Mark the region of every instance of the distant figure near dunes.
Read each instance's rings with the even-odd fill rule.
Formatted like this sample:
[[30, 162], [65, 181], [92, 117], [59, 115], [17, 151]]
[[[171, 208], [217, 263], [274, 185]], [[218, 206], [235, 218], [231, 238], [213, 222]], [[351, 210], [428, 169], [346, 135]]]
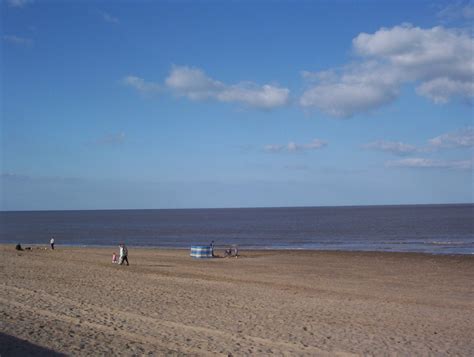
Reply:
[[52, 250], [54, 250], [54, 248], [55, 240], [53, 236], [50, 241], [50, 245]]

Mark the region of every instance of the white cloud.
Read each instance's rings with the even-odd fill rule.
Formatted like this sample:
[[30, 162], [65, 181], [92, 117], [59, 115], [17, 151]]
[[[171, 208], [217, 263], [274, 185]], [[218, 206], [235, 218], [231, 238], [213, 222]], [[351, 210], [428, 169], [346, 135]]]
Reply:
[[120, 22], [118, 18], [108, 13], [104, 12], [102, 12], [102, 16], [104, 20], [105, 21], [111, 23], [118, 24]]
[[185, 66], [173, 66], [171, 72], [165, 81], [166, 85], [179, 95], [186, 96], [190, 99], [195, 100], [201, 100], [216, 97], [221, 91], [225, 89], [225, 85], [222, 83], [206, 76], [206, 75], [202, 70]]
[[472, 169], [473, 164], [471, 160], [457, 160], [459, 161], [451, 160], [437, 160], [422, 158], [409, 158], [405, 159], [385, 162], [387, 167], [394, 167], [417, 168], [431, 168], [454, 169], [465, 170]]
[[264, 109], [272, 109], [287, 104], [289, 97], [289, 89], [267, 84], [260, 86], [252, 82], [242, 82], [232, 85], [227, 85], [208, 76], [200, 69], [184, 66], [174, 66], [171, 71], [170, 75], [166, 78], [165, 82], [168, 87], [177, 94], [183, 96], [187, 97], [192, 100], [214, 99], [223, 102], [233, 102], [240, 103], [246, 106]]
[[264, 150], [268, 152], [278, 152], [282, 150], [285, 146], [286, 145], [274, 144], [268, 144], [264, 146]]
[[417, 146], [401, 142], [395, 142], [382, 140], [378, 140], [361, 146], [365, 149], [375, 150], [387, 152], [398, 155], [406, 155], [415, 153], [432, 152], [436, 150], [456, 148], [470, 148], [474, 147], [474, 127], [470, 126], [458, 130], [443, 134], [428, 140], [427, 144], [422, 146]]
[[277, 144], [269, 144], [264, 146], [264, 150], [268, 152], [273, 152], [273, 153], [286, 151], [287, 152], [294, 152], [320, 149], [327, 146], [327, 142], [319, 139], [315, 139], [307, 144], [298, 144], [294, 142], [290, 141], [287, 145]]
[[307, 150], [313, 150], [322, 148], [326, 146], [327, 146], [327, 142], [318, 139], [314, 139], [313, 141], [308, 144], [305, 144], [301, 145], [301, 148]]
[[356, 37], [353, 41], [354, 50], [360, 55], [386, 61], [393, 68], [397, 69], [399, 73], [404, 73], [400, 78], [400, 82], [406, 82], [420, 80], [422, 84], [421, 93], [431, 98], [436, 98], [436, 93], [440, 93], [440, 85], [449, 85], [450, 89], [446, 91], [442, 97], [442, 102], [448, 101], [451, 96], [456, 95], [471, 98], [474, 94], [472, 87], [472, 80], [474, 73], [474, 61], [473, 57], [474, 45], [472, 37], [467, 33], [438, 26], [430, 29], [425, 29], [406, 25], [395, 27], [391, 29], [381, 29], [372, 35], [363, 33]]
[[23, 7], [29, 3], [33, 2], [31, 1], [33, 0], [7, 0], [9, 6], [12, 7], [22, 8]]
[[387, 152], [398, 155], [405, 155], [413, 153], [419, 150], [413, 145], [408, 144], [400, 142], [394, 142], [379, 140], [365, 145], [362, 147], [366, 149], [377, 150]]
[[128, 76], [127, 76], [122, 79], [122, 83], [135, 89], [142, 93], [150, 93], [159, 91], [162, 87], [158, 84], [153, 82], [147, 82], [142, 78], [136, 76], [130, 75]]
[[465, 148], [474, 147], [474, 127], [468, 127], [457, 131], [444, 134], [436, 137], [429, 140], [429, 146], [434, 149], [447, 148]]
[[444, 104], [450, 101], [449, 99], [456, 96], [470, 98], [474, 97], [474, 81], [469, 81], [455, 80], [445, 77], [438, 78], [422, 83], [417, 89], [417, 93], [426, 97], [438, 104]]
[[[300, 104], [304, 107], [314, 107], [334, 117], [349, 117], [356, 113], [361, 112], [370, 111], [382, 105], [390, 102], [398, 96], [399, 88], [396, 77], [390, 72], [385, 71], [381, 66], [373, 62], [369, 62], [362, 65], [345, 67], [340, 75], [335, 72], [317, 72], [310, 75], [307, 71], [303, 74], [306, 79], [311, 78], [312, 85], [305, 91], [300, 99]], [[318, 83], [313, 82], [319, 79]]]
[[401, 25], [390, 29], [382, 28], [373, 34], [360, 33], [353, 41], [353, 47], [356, 53], [362, 56], [385, 60], [397, 67], [409, 72], [408, 75], [423, 79], [447, 76], [452, 77], [465, 77], [472, 74], [472, 57], [473, 41], [468, 33], [439, 26], [428, 29], [424, 29], [407, 25]]
[[266, 84], [260, 87], [252, 83], [243, 83], [228, 87], [217, 95], [218, 100], [225, 102], [240, 102], [248, 106], [263, 109], [269, 109], [285, 105], [288, 101], [289, 93], [289, 89], [274, 86]]
[[437, 103], [446, 103], [452, 98], [458, 97], [469, 100], [474, 97], [474, 92], [472, 80], [474, 73], [474, 41], [469, 33], [437, 26], [430, 29], [424, 29], [406, 24], [388, 29], [382, 28], [372, 34], [360, 33], [352, 42], [354, 52], [359, 56], [360, 62], [343, 67], [340, 71], [332, 70], [314, 73], [302, 72], [303, 77], [310, 80], [309, 88], [305, 91], [300, 99], [302, 107], [315, 108], [335, 117], [349, 117], [358, 113], [370, 111], [389, 103], [398, 97], [401, 85], [405, 83], [419, 83], [417, 93], [426, 97]]
[[2, 38], [5, 41], [12, 44], [20, 46], [31, 46], [33, 42], [31, 39], [20, 37], [13, 35], [3, 35]]

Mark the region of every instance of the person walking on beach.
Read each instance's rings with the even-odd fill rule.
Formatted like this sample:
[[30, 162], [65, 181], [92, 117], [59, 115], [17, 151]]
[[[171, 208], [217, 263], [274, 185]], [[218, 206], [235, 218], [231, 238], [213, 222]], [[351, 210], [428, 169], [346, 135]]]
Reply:
[[52, 250], [54, 250], [54, 247], [55, 241], [53, 236], [50, 241], [50, 245]]
[[124, 243], [118, 245], [120, 250], [119, 253], [119, 265], [122, 265], [124, 261], [126, 262], [127, 266], [129, 265], [128, 258], [128, 250]]

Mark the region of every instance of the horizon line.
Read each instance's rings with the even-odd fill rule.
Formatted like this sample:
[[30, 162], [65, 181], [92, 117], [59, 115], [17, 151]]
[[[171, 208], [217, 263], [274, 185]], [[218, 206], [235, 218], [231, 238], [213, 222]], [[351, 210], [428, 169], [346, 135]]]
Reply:
[[86, 209], [41, 209], [33, 210], [29, 209], [21, 210], [6, 210], [0, 209], [0, 213], [14, 212], [66, 212], [89, 211], [132, 211], [171, 210], [233, 210], [256, 209], [268, 209], [309, 208], [334, 208], [367, 207], [390, 207], [413, 206], [447, 206], [474, 205], [474, 201], [469, 202], [434, 203], [410, 203], [388, 204], [358, 204], [336, 205], [330, 205], [312, 206], [308, 205], [296, 206], [263, 206], [229, 207], [199, 207], [177, 208], [108, 208]]

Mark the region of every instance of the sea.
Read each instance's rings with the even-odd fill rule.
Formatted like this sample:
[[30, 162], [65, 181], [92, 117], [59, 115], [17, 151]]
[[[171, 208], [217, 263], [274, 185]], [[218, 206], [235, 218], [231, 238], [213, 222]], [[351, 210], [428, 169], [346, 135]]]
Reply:
[[43, 211], [0, 211], [0, 243], [30, 245], [47, 244], [52, 236], [58, 246], [115, 246], [122, 241], [131, 247], [189, 248], [193, 245], [208, 245], [212, 240], [218, 246], [238, 245], [240, 249], [281, 249], [403, 252], [418, 252], [434, 254], [474, 254], [474, 204], [449, 204], [443, 205], [352, 206], [332, 207], [237, 208], [221, 209], [171, 209], [123, 210]]

